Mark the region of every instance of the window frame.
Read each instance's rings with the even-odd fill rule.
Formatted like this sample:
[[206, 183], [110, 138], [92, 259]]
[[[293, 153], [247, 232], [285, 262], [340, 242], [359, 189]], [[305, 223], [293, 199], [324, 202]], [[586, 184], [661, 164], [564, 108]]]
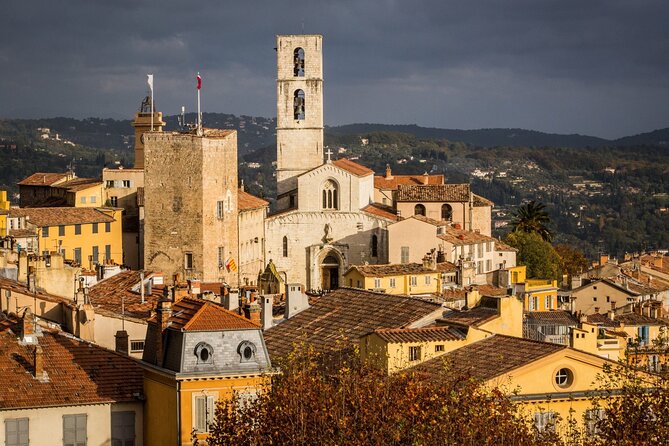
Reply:
[[418, 361], [421, 359], [421, 347], [419, 346], [409, 346], [409, 362], [413, 362]]
[[[87, 446], [88, 442], [87, 433], [87, 414], [66, 414], [62, 416], [63, 424], [63, 446]], [[79, 423], [83, 418], [83, 431], [85, 438], [83, 444], [78, 438], [78, 434], [81, 430]], [[68, 442], [66, 437], [69, 432], [74, 434], [74, 442]], [[66, 420], [74, 420], [74, 427], [70, 428], [66, 427]]]
[[[4, 420], [5, 426], [5, 445], [10, 446], [28, 446], [30, 442], [30, 434], [29, 417], [21, 417], [17, 418], [8, 418]], [[25, 437], [22, 442], [21, 433], [22, 435], [21, 423], [25, 422], [25, 428], [24, 432]], [[9, 438], [11, 434], [15, 435], [15, 441], [9, 441], [12, 439]], [[7, 426], [11, 424], [15, 425], [13, 430]]]

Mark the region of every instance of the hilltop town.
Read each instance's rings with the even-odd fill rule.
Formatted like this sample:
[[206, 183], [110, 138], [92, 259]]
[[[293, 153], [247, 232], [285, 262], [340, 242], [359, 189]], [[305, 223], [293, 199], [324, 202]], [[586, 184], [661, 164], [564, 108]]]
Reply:
[[[546, 181], [550, 168], [534, 160], [492, 162], [482, 149], [477, 161], [462, 156], [455, 162], [435, 148], [421, 154], [400, 150], [377, 133], [348, 143], [335, 137], [326, 145], [323, 104], [323, 38], [319, 35], [278, 35], [277, 40], [277, 120], [220, 118], [209, 126], [169, 124], [149, 97], [139, 99], [132, 125], [134, 137], [114, 142], [119, 155], [131, 145], [133, 159], [82, 175], [73, 168], [35, 171], [16, 181], [17, 195], [0, 190], [0, 370], [10, 384], [0, 389], [0, 424], [8, 444], [45, 444], [62, 433], [64, 444], [204, 445], [224, 428], [221, 405], [234, 401], [240, 411], [253, 406], [290, 372], [290, 357], [307, 351], [319, 358], [322, 371], [351, 356], [383, 376], [412, 376], [425, 382], [460, 374], [489, 389], [502, 387], [509, 402], [524, 416], [532, 434], [554, 434], [556, 442], [576, 428], [586, 437], [598, 436], [607, 415], [597, 377], [620, 365], [647, 384], [666, 370], [669, 296], [669, 257], [662, 249], [591, 259], [576, 270], [541, 276], [525, 250], [527, 245], [552, 250], [550, 242], [519, 217], [520, 198], [506, 196], [490, 183], [511, 184], [524, 193], [572, 202], [565, 215], [583, 232], [614, 219], [613, 213], [595, 222], [578, 203], [582, 197], [613, 198], [617, 192], [607, 181], [617, 170], [606, 165], [597, 177], [569, 176], [569, 187], [557, 187]], [[248, 131], [276, 141], [271, 160], [259, 160], [250, 140], [239, 136]], [[67, 161], [77, 130], [63, 136], [40, 126], [40, 138], [58, 145]], [[471, 170], [474, 181], [457, 181], [463, 168]], [[656, 215], [668, 213], [658, 196]], [[500, 229], [512, 235], [502, 240]]]

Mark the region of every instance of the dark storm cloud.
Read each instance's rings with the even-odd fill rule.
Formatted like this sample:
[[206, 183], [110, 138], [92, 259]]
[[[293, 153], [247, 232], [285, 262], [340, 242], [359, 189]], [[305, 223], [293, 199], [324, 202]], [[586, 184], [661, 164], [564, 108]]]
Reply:
[[331, 124], [354, 122], [418, 123], [422, 125], [467, 128], [490, 127], [519, 127], [558, 132], [579, 132], [611, 137], [669, 126], [669, 78], [666, 74], [669, 34], [664, 23], [669, 10], [666, 1], [542, 1], [538, 0], [434, 1], [252, 1], [234, 3], [211, 0], [198, 1], [76, 0], [8, 0], [1, 5], [5, 19], [0, 31], [0, 117], [76, 116], [130, 117], [145, 92], [145, 73], [154, 72], [158, 107], [167, 114], [176, 113], [182, 104], [194, 109], [194, 72], [201, 71], [205, 80], [204, 110], [268, 116], [275, 115], [275, 33], [322, 33], [324, 37], [326, 123]]

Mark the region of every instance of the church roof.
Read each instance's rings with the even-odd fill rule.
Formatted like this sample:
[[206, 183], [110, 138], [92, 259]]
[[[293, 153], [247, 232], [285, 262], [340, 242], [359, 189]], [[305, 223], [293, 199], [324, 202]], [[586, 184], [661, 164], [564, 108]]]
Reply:
[[[393, 190], [397, 189], [399, 185], [422, 185], [425, 177], [424, 175], [391, 175], [390, 177], [381, 175], [374, 176], [374, 187], [378, 189]], [[440, 174], [441, 175], [428, 175], [427, 177], [429, 185], [440, 185], [444, 183], [444, 176]]]
[[361, 209], [364, 212], [389, 219], [395, 221], [399, 220], [398, 216], [392, 207], [383, 205], [376, 203], [372, 203]]
[[238, 189], [238, 210], [242, 211], [256, 209], [264, 207], [269, 205], [269, 202], [246, 192], [242, 189]]
[[347, 171], [352, 174], [360, 177], [369, 175], [375, 173], [367, 167], [347, 159], [343, 159], [333, 160], [331, 163], [342, 169]]

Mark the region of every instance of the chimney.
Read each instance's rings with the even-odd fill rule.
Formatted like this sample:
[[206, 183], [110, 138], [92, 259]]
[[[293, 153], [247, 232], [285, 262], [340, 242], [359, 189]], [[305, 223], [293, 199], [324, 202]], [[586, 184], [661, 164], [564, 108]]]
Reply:
[[244, 310], [246, 318], [255, 323], [261, 326], [261, 308], [256, 299], [246, 305]]
[[239, 290], [233, 290], [231, 289], [226, 293], [224, 288], [222, 286], [221, 294], [223, 306], [230, 311], [238, 312], [239, 306]]
[[159, 324], [161, 328], [161, 332], [165, 331], [168, 326], [169, 319], [172, 313], [172, 302], [168, 299], [162, 298], [164, 299], [159, 300], [156, 311], [157, 315], [157, 319]]
[[463, 240], [465, 239], [465, 235], [463, 234], [459, 234], [458, 237], [459, 240]]
[[261, 313], [262, 325], [263, 331], [273, 326], [273, 295], [264, 295], [260, 296], [261, 306]]
[[200, 280], [195, 279], [191, 279], [188, 283], [189, 283], [189, 294], [194, 295], [199, 295], [201, 292]]
[[429, 183], [429, 174], [426, 172], [425, 171], [422, 177], [422, 184], [424, 185], [428, 185]]
[[437, 252], [437, 256], [436, 261], [438, 263], [442, 263], [446, 262], [446, 260], [445, 253], [441, 250]]
[[46, 371], [45, 373], [44, 366], [43, 350], [40, 345], [36, 345], [33, 352], [33, 357], [34, 377], [39, 380], [43, 380], [46, 376]]
[[284, 318], [288, 319], [300, 312], [309, 307], [308, 298], [302, 291], [302, 284], [285, 284], [286, 296], [286, 305]]
[[385, 179], [390, 180], [394, 178], [392, 174], [390, 165], [388, 164], [386, 165], [385, 174]]
[[31, 344], [36, 343], [35, 328], [35, 319], [33, 314], [31, 310], [27, 308], [24, 313], [23, 317], [21, 320], [21, 338], [22, 342]]
[[144, 304], [145, 300], [145, 294], [144, 281], [145, 275], [144, 277], [144, 272], [140, 272], [140, 287], [141, 303]]
[[453, 228], [457, 230], [461, 230], [462, 228], [461, 224], [459, 223], [454, 223], [453, 226]]
[[129, 336], [126, 330], [118, 330], [115, 335], [115, 351], [124, 355], [128, 355], [129, 349]]
[[600, 254], [599, 265], [605, 265], [609, 260], [609, 256], [606, 254]]
[[615, 320], [615, 312], [611, 310], [607, 312], [607, 315], [610, 320], [613, 321]]

